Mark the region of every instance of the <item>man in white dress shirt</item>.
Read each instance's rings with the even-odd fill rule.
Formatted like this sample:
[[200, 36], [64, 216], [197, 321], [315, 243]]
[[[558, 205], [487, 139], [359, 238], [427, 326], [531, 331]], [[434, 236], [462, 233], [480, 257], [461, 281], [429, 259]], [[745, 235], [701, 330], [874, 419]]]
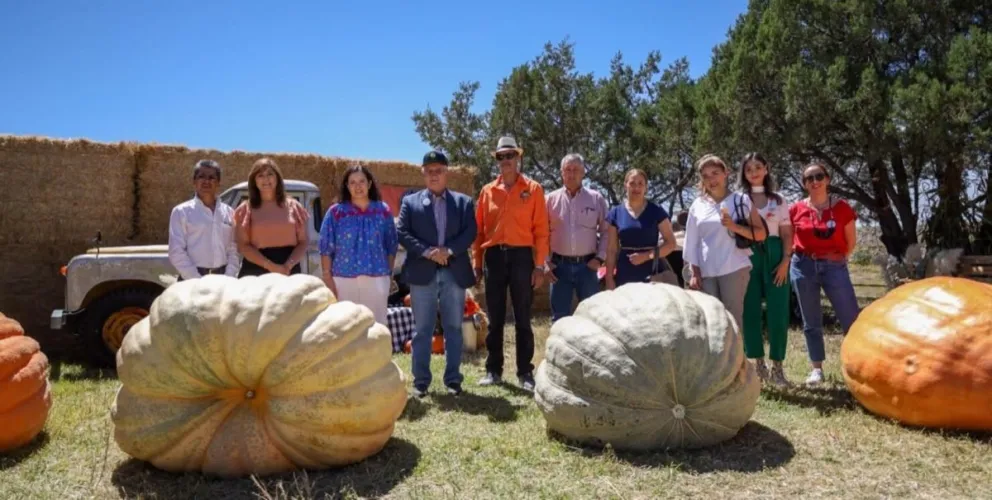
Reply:
[[181, 280], [195, 279], [207, 274], [222, 274], [237, 277], [242, 262], [233, 235], [233, 208], [218, 199], [221, 173], [221, 166], [213, 160], [201, 160], [194, 165], [193, 176], [195, 196], [173, 208], [170, 219], [168, 253], [170, 261], [179, 273]]

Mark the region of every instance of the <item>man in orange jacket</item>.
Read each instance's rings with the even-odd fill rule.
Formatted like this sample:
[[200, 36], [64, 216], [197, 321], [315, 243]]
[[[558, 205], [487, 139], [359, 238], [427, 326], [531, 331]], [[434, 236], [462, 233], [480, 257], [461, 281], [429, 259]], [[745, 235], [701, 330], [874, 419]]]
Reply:
[[473, 245], [473, 259], [477, 283], [484, 274], [486, 298], [490, 323], [486, 343], [487, 352], [486, 373], [479, 385], [501, 384], [504, 359], [503, 352], [503, 339], [508, 287], [515, 318], [517, 374], [521, 387], [531, 392], [534, 388], [533, 365], [534, 336], [530, 321], [534, 290], [542, 285], [547, 268], [546, 261], [549, 250], [549, 224], [543, 188], [536, 182], [519, 172], [523, 151], [512, 137], [501, 137], [493, 154], [499, 164], [501, 175], [481, 189], [476, 209], [477, 236]]

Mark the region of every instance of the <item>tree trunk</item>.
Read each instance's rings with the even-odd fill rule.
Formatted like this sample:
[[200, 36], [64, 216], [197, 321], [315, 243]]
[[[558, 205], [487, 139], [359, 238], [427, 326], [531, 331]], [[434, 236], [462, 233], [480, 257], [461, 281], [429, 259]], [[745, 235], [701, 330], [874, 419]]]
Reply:
[[[992, 195], [989, 195], [988, 190], [992, 183], [992, 164], [987, 170], [985, 186], [986, 188], [984, 207], [982, 214], [982, 220], [972, 248], [973, 253], [981, 255], [992, 255]], [[990, 155], [990, 162], [992, 162], [992, 155]]]
[[945, 163], [945, 167], [938, 171], [937, 177], [938, 186], [937, 190], [938, 198], [937, 204], [931, 217], [927, 224], [925, 239], [928, 250], [959, 248], [963, 248], [966, 252], [970, 250], [969, 232], [966, 226], [963, 199], [964, 189], [963, 166], [961, 162], [954, 160], [950, 160]]
[[904, 159], [901, 153], [897, 153], [892, 156], [891, 167], [895, 177], [898, 195], [893, 199], [903, 228], [903, 232], [907, 237], [910, 244], [917, 242], [917, 220], [914, 208], [913, 200], [910, 194], [909, 183], [909, 178]]
[[874, 210], [878, 217], [882, 233], [881, 240], [888, 253], [899, 258], [903, 256], [910, 243], [916, 240], [915, 233], [909, 238], [894, 211], [888, 195], [889, 179], [885, 162], [881, 160], [874, 160], [869, 165], [869, 171], [871, 175], [871, 185], [876, 205]]

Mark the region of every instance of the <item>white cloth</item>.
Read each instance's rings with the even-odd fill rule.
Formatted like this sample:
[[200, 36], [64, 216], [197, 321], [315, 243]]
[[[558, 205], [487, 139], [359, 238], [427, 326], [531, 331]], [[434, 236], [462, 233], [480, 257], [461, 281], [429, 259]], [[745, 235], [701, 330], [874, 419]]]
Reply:
[[788, 203], [778, 203], [774, 198], [768, 197], [766, 206], [763, 208], [757, 208], [758, 214], [766, 221], [768, 228], [768, 237], [776, 237], [780, 236], [780, 226], [792, 226], [791, 221], [789, 216]]
[[342, 301], [348, 301], [368, 307], [373, 312], [376, 322], [388, 327], [387, 315], [388, 311], [387, 306], [391, 278], [387, 276], [361, 276], [351, 278], [333, 277], [338, 293], [337, 300]]
[[169, 260], [184, 280], [195, 279], [201, 276], [197, 268], [218, 268], [226, 265], [225, 275], [236, 277], [240, 270], [241, 260], [234, 237], [233, 208], [217, 199], [214, 211], [207, 206], [196, 196], [174, 207], [170, 217], [168, 250]]
[[733, 273], [741, 269], [751, 267], [751, 249], [737, 249], [734, 238], [729, 230], [721, 224], [721, 207], [726, 208], [732, 217], [735, 218], [735, 209], [749, 218], [752, 203], [747, 196], [738, 192], [732, 192], [719, 205], [707, 196], [698, 196], [690, 206], [686, 228], [683, 255], [684, 261], [699, 267], [703, 278], [723, 276]]

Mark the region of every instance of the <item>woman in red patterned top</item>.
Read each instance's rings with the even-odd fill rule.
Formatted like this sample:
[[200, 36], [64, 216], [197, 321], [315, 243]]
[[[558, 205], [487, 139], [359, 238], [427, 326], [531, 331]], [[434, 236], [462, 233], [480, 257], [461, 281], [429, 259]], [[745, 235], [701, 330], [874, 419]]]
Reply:
[[790, 273], [792, 285], [799, 301], [809, 357], [813, 368], [806, 382], [809, 386], [823, 382], [822, 362], [825, 358], [822, 324], [821, 289], [833, 305], [837, 317], [846, 333], [860, 312], [847, 265], [847, 259], [856, 246], [856, 214], [848, 203], [829, 193], [830, 176], [823, 165], [814, 163], [807, 166], [803, 172], [802, 183], [810, 196], [790, 206], [790, 219], [794, 230], [793, 241], [794, 253], [791, 260]]

